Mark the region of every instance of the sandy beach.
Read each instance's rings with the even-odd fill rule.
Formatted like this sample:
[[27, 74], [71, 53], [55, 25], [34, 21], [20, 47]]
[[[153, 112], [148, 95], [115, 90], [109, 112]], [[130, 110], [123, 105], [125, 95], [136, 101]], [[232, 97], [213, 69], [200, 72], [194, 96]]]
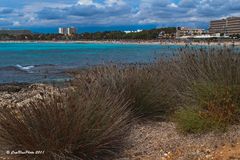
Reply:
[[127, 40], [120, 40], [122, 41], [114, 40], [107, 40], [109, 41], [102, 40], [100, 41], [94, 40], [89, 41], [85, 40], [80, 40], [82, 41], [0, 41], [0, 43], [64, 43], [71, 43], [90, 44], [131, 44], [150, 45], [177, 45], [184, 46], [188, 45], [203, 46], [207, 46], [211, 45], [214, 46], [218, 45], [223, 46], [240, 46], [240, 41], [223, 41], [213, 42], [201, 41], [197, 42], [186, 40], [187, 41], [181, 40], [183, 41], [173, 40], [149, 40], [145, 41]]

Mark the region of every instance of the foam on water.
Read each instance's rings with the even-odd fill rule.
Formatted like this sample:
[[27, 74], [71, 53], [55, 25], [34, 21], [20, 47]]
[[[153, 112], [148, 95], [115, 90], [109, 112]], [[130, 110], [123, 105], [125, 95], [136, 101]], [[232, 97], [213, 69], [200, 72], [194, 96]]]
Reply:
[[17, 67], [21, 70], [26, 70], [27, 71], [32, 69], [33, 68], [35, 67], [33, 65], [27, 66], [22, 66], [18, 64], [15, 66]]

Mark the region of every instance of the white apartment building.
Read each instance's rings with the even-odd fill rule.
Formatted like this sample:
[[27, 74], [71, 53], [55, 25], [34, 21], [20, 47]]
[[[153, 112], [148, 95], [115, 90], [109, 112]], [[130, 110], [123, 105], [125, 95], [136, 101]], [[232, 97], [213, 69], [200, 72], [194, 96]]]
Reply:
[[61, 34], [68, 35], [72, 35], [77, 33], [77, 31], [75, 27], [68, 27], [66, 28], [60, 27], [58, 33]]

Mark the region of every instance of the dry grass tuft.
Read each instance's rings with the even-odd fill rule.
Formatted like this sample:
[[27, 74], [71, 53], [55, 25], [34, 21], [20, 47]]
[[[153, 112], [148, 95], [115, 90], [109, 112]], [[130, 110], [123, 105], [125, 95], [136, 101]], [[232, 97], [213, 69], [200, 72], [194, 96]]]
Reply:
[[5, 155], [6, 150], [15, 151], [21, 150], [22, 151], [45, 151], [45, 153], [40, 155], [7, 155], [11, 158], [15, 158], [19, 160], [32, 159], [46, 160], [61, 159], [74, 159], [99, 160], [104, 159], [108, 156], [112, 156], [120, 149], [127, 134], [130, 126], [128, 106], [130, 102], [123, 100], [121, 93], [118, 95], [113, 95], [108, 92], [100, 92], [96, 90], [86, 90], [82, 91], [78, 90], [61, 96], [53, 96], [48, 99], [44, 99], [41, 101], [32, 102], [29, 106], [14, 110], [3, 107], [0, 108], [0, 142], [2, 154]]
[[240, 106], [240, 56], [237, 50], [225, 48], [214, 48], [210, 49], [188, 50], [183, 50], [177, 60], [175, 64], [176, 71], [175, 78], [178, 82], [176, 86], [178, 94], [181, 99], [181, 104], [185, 109], [181, 111], [182, 114], [185, 110], [189, 114], [189, 109], [186, 110], [186, 106], [194, 106], [195, 110], [194, 115], [197, 113], [200, 118], [204, 120], [206, 124], [212, 122], [218, 126], [212, 128], [224, 128], [231, 124], [239, 122]]
[[174, 97], [174, 93], [172, 85], [169, 81], [168, 74], [165, 69], [164, 62], [162, 62], [146, 65], [137, 65], [119, 66], [115, 65], [96, 67], [86, 71], [81, 72], [78, 78], [74, 82], [74, 86], [78, 86], [83, 84], [87, 84], [88, 88], [96, 85], [101, 86], [98, 90], [105, 90], [109, 89], [112, 94], [118, 94], [123, 90], [125, 99], [129, 99], [133, 102], [130, 108], [132, 110], [136, 117], [139, 117], [155, 119], [165, 119], [168, 114], [173, 110], [175, 101]]

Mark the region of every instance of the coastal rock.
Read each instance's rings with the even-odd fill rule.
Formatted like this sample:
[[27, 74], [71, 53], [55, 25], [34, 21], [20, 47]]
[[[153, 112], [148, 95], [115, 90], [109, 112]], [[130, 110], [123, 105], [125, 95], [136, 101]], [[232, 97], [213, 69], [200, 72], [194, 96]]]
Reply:
[[33, 84], [21, 89], [17, 92], [10, 92], [8, 91], [0, 92], [0, 106], [5, 106], [10, 107], [15, 106], [20, 107], [26, 105], [27, 105], [31, 102], [37, 100], [41, 100], [41, 99], [49, 97], [53, 95], [57, 95], [60, 94], [59, 89], [50, 85], [44, 84]]

